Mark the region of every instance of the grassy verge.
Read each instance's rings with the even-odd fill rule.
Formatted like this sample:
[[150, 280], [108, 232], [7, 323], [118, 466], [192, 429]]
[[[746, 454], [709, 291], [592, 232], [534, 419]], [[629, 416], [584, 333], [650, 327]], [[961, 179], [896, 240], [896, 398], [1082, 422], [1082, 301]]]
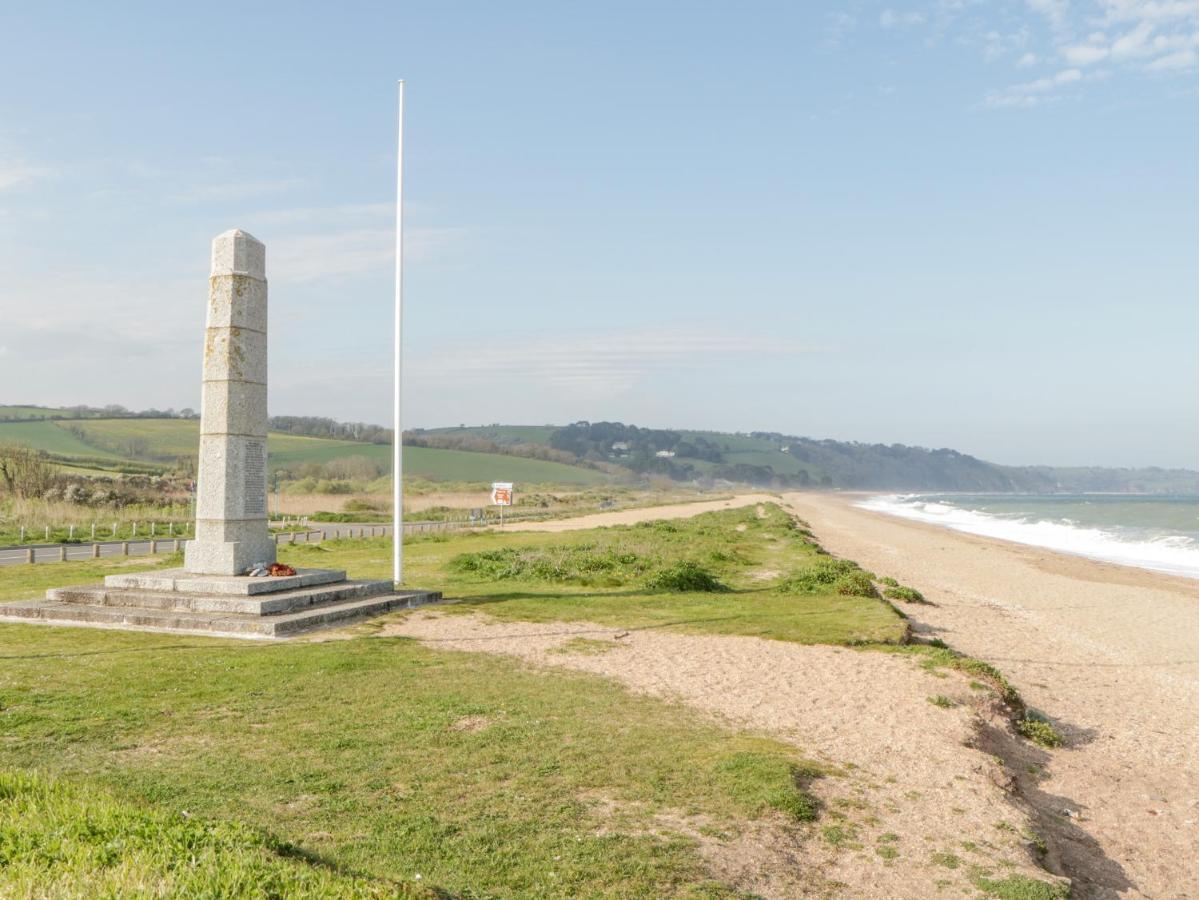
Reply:
[[[903, 618], [873, 592], [847, 590], [844, 581], [826, 577], [830, 558], [777, 506], [761, 506], [707, 513], [688, 519], [551, 534], [493, 532], [421, 536], [406, 542], [406, 579], [411, 583], [438, 590], [460, 601], [452, 611], [482, 611], [495, 618], [518, 621], [588, 621], [620, 627], [668, 627], [694, 632], [748, 635], [805, 643], [859, 644], [903, 642], [908, 630]], [[387, 578], [390, 573], [390, 542], [380, 541], [337, 541], [285, 548], [292, 564], [343, 567], [361, 577]]]

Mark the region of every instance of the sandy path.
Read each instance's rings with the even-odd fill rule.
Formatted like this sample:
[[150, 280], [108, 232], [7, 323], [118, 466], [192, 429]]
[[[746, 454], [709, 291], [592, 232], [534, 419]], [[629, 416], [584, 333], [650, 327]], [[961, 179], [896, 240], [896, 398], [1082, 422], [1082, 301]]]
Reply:
[[920, 589], [937, 607], [908, 606], [917, 630], [940, 636], [957, 649], [995, 663], [1016, 684], [1030, 704], [1047, 712], [1067, 737], [1068, 747], [1053, 754], [1045, 781], [1030, 789], [1043, 807], [1077, 804], [1083, 818], [1059, 835], [1064, 862], [1086, 874], [1077, 892], [1083, 896], [1199, 898], [1199, 583], [969, 535], [856, 509], [846, 496], [788, 494], [787, 505], [808, 521], [826, 549]]
[[640, 522], [667, 519], [687, 518], [706, 512], [747, 506], [767, 502], [779, 503], [779, 496], [761, 493], [739, 495], [723, 500], [690, 502], [671, 505], [628, 509], [536, 523], [524, 523], [503, 526], [505, 531], [556, 532], [617, 525], [635, 524]]
[[[731, 872], [738, 886], [766, 897], [823, 896], [882, 897], [975, 896], [968, 869], [975, 863], [998, 873], [1020, 872], [1045, 880], [1020, 832], [1030, 824], [1004, 787], [1003, 770], [990, 755], [966, 745], [976, 739], [976, 715], [999, 722], [991, 703], [958, 676], [936, 677], [902, 658], [841, 648], [803, 646], [748, 637], [698, 636], [646, 629], [627, 632], [588, 623], [500, 623], [477, 614], [449, 615], [421, 610], [386, 626], [381, 633], [413, 636], [440, 648], [513, 655], [536, 665], [565, 667], [614, 678], [634, 690], [690, 705], [733, 725], [771, 733], [794, 743], [806, 757], [846, 768], [842, 774], [816, 780], [810, 787], [826, 809], [816, 827], [757, 835], [753, 849], [734, 844], [724, 856], [754, 856], [753, 872]], [[822, 834], [825, 827], [842, 827], [846, 842], [838, 849]], [[949, 710], [932, 705], [929, 696], [949, 695], [961, 705]], [[568, 642], [583, 636], [592, 643], [576, 652]], [[933, 853], [951, 854], [958, 862], [951, 868]], [[961, 841], [973, 837], [979, 846], [965, 849]], [[605, 641], [609, 648], [597, 654], [595, 641]], [[730, 869], [717, 853], [718, 868]]]

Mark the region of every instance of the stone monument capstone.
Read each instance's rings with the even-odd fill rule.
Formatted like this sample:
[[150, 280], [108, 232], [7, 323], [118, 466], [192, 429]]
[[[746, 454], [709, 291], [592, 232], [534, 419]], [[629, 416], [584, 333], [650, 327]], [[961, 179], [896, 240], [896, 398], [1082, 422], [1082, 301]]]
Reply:
[[267, 282], [265, 276], [265, 246], [250, 234], [235, 228], [218, 236], [213, 240], [210, 285], [204, 348], [195, 538], [186, 545], [185, 570], [196, 574], [241, 575], [256, 563], [274, 563], [277, 549], [267, 524]]

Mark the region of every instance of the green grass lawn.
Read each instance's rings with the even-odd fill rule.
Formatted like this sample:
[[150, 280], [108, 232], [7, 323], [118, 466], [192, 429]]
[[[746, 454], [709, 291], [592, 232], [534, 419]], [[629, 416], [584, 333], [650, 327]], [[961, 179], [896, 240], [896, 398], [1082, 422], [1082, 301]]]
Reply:
[[[255, 880], [282, 886], [279, 891], [331, 896], [428, 889], [466, 896], [733, 896], [709, 876], [692, 835], [662, 827], [654, 817], [702, 814], [706, 828], [733, 836], [763, 814], [804, 823], [816, 814], [803, 785], [819, 771], [780, 742], [721, 729], [676, 705], [631, 695], [610, 681], [578, 674], [533, 671], [505, 658], [431, 650], [409, 639], [359, 636], [326, 642], [261, 643], [90, 630], [0, 624], [0, 769], [18, 774], [0, 779], [0, 871], [0, 894], [91, 895], [121, 895], [146, 882], [167, 893], [185, 893], [208, 873], [224, 873], [220, 896], [257, 896]], [[419, 537], [407, 543], [408, 581], [462, 599], [447, 609], [525, 620], [575, 619], [816, 642], [900, 641], [905, 631], [901, 618], [878, 597], [849, 594], [857, 569], [830, 561], [780, 509], [772, 506], [710, 513], [688, 520], [561, 534], [486, 533]], [[373, 539], [281, 548], [292, 564], [345, 567], [355, 577], [388, 576], [389, 541]], [[135, 561], [97, 561], [0, 569], [0, 600], [37, 595], [48, 586], [87, 582]]]
[[[906, 632], [905, 622], [890, 605], [875, 597], [844, 593], [834, 579], [791, 590], [797, 576], [828, 560], [780, 507], [770, 506], [711, 512], [689, 519], [552, 534], [486, 531], [413, 536], [405, 542], [405, 576], [408, 583], [439, 591], [460, 602], [446, 609], [456, 612], [479, 610], [499, 619], [530, 621], [590, 621], [624, 627], [668, 627], [695, 632], [753, 635], [802, 643], [868, 644], [901, 642]], [[280, 547], [280, 558], [297, 566], [345, 569], [352, 577], [385, 579], [391, 575], [390, 538]], [[145, 561], [131, 558], [0, 568], [0, 601], [40, 596], [47, 588], [96, 581], [115, 567], [148, 567]], [[649, 587], [655, 574], [688, 562], [711, 574], [727, 591], [680, 591]], [[177, 557], [158, 561], [158, 567], [180, 564]]]

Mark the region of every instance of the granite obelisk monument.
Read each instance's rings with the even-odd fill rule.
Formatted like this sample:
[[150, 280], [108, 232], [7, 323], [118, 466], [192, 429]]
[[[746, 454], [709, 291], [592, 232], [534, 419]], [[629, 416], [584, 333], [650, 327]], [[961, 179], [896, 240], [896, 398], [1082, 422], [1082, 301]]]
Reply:
[[0, 620], [260, 638], [281, 638], [438, 600], [441, 593], [416, 590], [396, 591], [392, 581], [348, 580], [343, 570], [283, 567], [274, 571], [257, 566], [276, 561], [276, 544], [267, 523], [267, 289], [264, 244], [241, 230], [221, 233], [213, 242], [204, 349], [201, 426], [195, 539], [185, 545], [184, 567], [110, 574], [100, 584], [49, 589], [45, 599], [0, 604]]
[[267, 283], [265, 275], [265, 246], [250, 234], [235, 228], [214, 238], [204, 349], [195, 539], [186, 545], [185, 570], [198, 574], [241, 575], [258, 563], [272, 564], [276, 558], [276, 545], [268, 530], [266, 446], [267, 417]]

